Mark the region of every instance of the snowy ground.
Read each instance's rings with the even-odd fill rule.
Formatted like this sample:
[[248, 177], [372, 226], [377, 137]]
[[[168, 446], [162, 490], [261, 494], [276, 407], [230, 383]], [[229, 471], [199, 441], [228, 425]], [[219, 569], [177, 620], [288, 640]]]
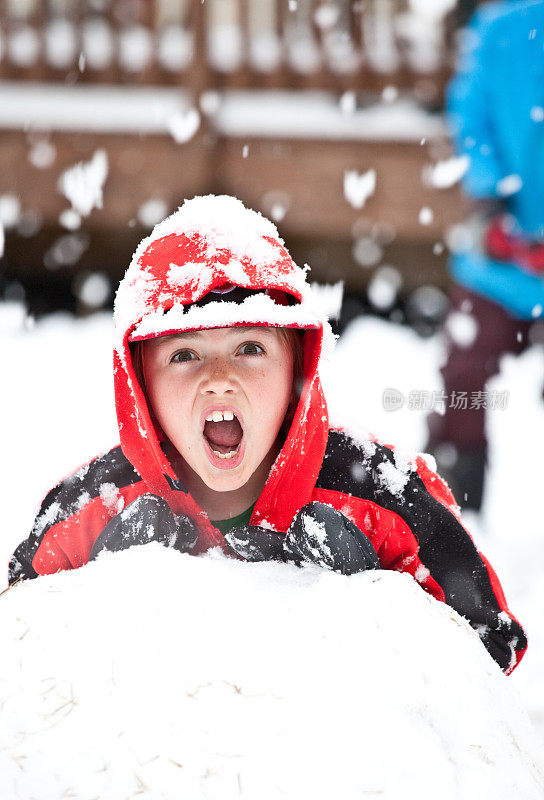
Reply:
[[[540, 509], [544, 417], [540, 393], [544, 372], [543, 352], [534, 348], [519, 359], [506, 359], [493, 388], [510, 390], [509, 408], [490, 414], [491, 470], [483, 515], [466, 521], [499, 573], [511, 608], [529, 631], [529, 653], [511, 678], [505, 680], [462, 620], [399, 575], [343, 577], [275, 565], [247, 565], [215, 558], [195, 559], [155, 547], [108, 556], [88, 568], [24, 584], [3, 594], [0, 633], [3, 667], [0, 673], [0, 796], [4, 798], [119, 798], [138, 793], [149, 798], [315, 797], [433, 798], [477, 798], [543, 798], [542, 775], [534, 765], [544, 732], [544, 623], [544, 523]], [[1, 564], [28, 532], [40, 500], [56, 480], [116, 441], [111, 374], [111, 325], [105, 314], [77, 322], [59, 315], [30, 326], [16, 306], [0, 306], [0, 361], [4, 378], [0, 402]], [[381, 402], [384, 389], [439, 391], [440, 339], [420, 340], [407, 329], [371, 319], [353, 322], [323, 372], [331, 407], [389, 441], [413, 450], [424, 442], [424, 412], [406, 408], [388, 413]], [[532, 733], [522, 710], [526, 708], [538, 733]]]

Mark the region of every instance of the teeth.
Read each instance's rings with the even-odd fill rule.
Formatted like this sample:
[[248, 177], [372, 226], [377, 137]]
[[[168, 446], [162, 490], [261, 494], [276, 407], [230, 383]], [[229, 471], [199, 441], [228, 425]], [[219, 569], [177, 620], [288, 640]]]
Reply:
[[219, 422], [224, 420], [228, 421], [232, 421], [234, 418], [234, 413], [230, 410], [221, 411], [219, 410], [215, 410], [206, 417], [206, 421], [213, 422]]
[[228, 453], [221, 453], [217, 451], [213, 450], [214, 454], [220, 458], [223, 459], [230, 459], [235, 456], [238, 452], [239, 448], [239, 444], [238, 446], [235, 450], [227, 452]]

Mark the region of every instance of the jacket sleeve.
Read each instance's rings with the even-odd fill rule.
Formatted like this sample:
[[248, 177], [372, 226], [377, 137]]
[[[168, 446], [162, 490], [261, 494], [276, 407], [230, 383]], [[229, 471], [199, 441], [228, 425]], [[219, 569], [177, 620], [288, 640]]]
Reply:
[[77, 568], [87, 563], [94, 542], [110, 520], [137, 497], [145, 491], [143, 481], [123, 454], [120, 447], [116, 446], [112, 450], [97, 457], [66, 478], [50, 491], [44, 499], [28, 538], [17, 547], [9, 563], [9, 582], [50, 574], [63, 570]]
[[497, 182], [505, 177], [493, 131], [491, 115], [493, 111], [489, 95], [490, 66], [489, 49], [493, 39], [493, 22], [485, 8], [475, 14], [469, 27], [464, 29], [457, 71], [448, 88], [447, 97], [448, 117], [457, 152], [468, 156], [470, 160], [463, 182], [466, 193], [474, 199], [497, 198]]
[[112, 515], [100, 497], [92, 499], [86, 494], [80, 495], [75, 502], [67, 504], [62, 485], [49, 493], [44, 500], [29, 536], [16, 549], [9, 562], [8, 577], [10, 585], [14, 582], [81, 566], [87, 562], [92, 544]]
[[410, 573], [423, 589], [439, 600], [444, 600], [474, 627], [490, 654], [505, 672], [510, 673], [519, 662], [528, 644], [523, 629], [509, 610], [498, 578], [461, 523], [459, 508], [448, 486], [427, 464], [423, 457], [407, 458], [397, 454], [392, 447], [338, 430], [331, 430], [327, 452], [314, 492], [314, 499], [333, 505], [352, 520], [372, 542], [383, 568]]
[[476, 631], [490, 654], [507, 675], [518, 665], [526, 650], [527, 640], [523, 629], [508, 608], [503, 591], [497, 576], [489, 563], [476, 547], [471, 537], [461, 523], [455, 501], [446, 483], [435, 473], [430, 470], [422, 459], [417, 459], [417, 472], [423, 484], [421, 495], [422, 512], [427, 516], [427, 524], [419, 527], [419, 557], [443, 590], [446, 602], [460, 614], [465, 617]]
[[112, 483], [101, 484], [102, 491], [93, 497], [85, 486], [74, 484], [73, 479], [68, 479], [50, 492], [44, 500], [29, 536], [16, 549], [9, 563], [8, 577], [9, 583], [82, 566], [88, 562], [93, 544], [111, 519], [142, 493], [142, 482], [134, 483], [118, 488]]

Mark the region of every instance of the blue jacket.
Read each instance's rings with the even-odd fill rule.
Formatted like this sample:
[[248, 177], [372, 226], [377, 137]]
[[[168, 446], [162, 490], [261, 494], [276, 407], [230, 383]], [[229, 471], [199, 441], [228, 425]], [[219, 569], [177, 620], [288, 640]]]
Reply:
[[[482, 7], [474, 15], [466, 31], [457, 73], [450, 85], [448, 95], [448, 115], [457, 151], [470, 156], [470, 165], [464, 177], [464, 189], [473, 199], [504, 198], [508, 212], [516, 219], [520, 234], [544, 239], [544, 1], [511, 3], [503, 0]], [[529, 319], [544, 315], [544, 279], [524, 272], [512, 264], [499, 263], [476, 251], [464, 251], [453, 255], [449, 266], [456, 281], [503, 306], [515, 316]], [[515, 175], [507, 195], [501, 191], [501, 180]]]

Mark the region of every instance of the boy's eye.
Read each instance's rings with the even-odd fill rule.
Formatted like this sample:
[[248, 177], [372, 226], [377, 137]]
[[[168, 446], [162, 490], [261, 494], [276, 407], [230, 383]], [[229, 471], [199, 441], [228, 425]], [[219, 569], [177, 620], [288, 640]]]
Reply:
[[190, 350], [180, 350], [173, 355], [171, 359], [172, 362], [178, 362], [176, 363], [184, 362], [188, 362], [197, 359], [197, 354]]
[[254, 342], [247, 342], [242, 344], [238, 350], [238, 354], [245, 355], [260, 355], [264, 353], [264, 348], [260, 345]]

